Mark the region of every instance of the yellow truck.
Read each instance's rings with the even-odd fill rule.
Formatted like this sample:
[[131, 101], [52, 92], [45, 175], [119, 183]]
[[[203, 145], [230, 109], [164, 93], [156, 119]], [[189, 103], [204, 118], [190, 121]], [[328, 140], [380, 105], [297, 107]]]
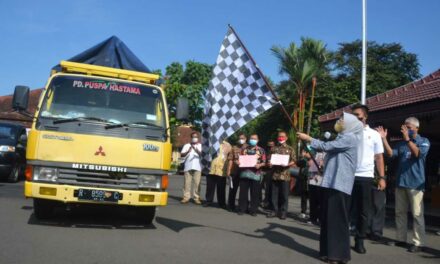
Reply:
[[[91, 204], [126, 206], [130, 210], [135, 210], [145, 223], [151, 223], [155, 217], [156, 206], [167, 206], [167, 197], [168, 175], [170, 170], [172, 146], [170, 141], [169, 118], [164, 92], [159, 86], [154, 85], [160, 76], [153, 74], [66, 61], [61, 61], [59, 70], [53, 71], [41, 95], [27, 142], [27, 167], [25, 173], [24, 195], [28, 198], [33, 198], [35, 215], [39, 220], [53, 216], [55, 208], [60, 205]], [[13, 108], [20, 111], [26, 109], [29, 92], [29, 87], [17, 86], [14, 94]]]

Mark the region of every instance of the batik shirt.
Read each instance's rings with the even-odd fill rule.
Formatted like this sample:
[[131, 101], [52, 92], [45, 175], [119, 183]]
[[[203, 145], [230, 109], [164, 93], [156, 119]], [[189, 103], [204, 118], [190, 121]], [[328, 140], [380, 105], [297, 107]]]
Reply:
[[[290, 146], [284, 143], [284, 144], [279, 145], [274, 147], [273, 151], [272, 149], [272, 154], [289, 155], [289, 163], [293, 162], [291, 161], [296, 161], [296, 157], [294, 149]], [[290, 167], [274, 166], [273, 167], [273, 172], [272, 179], [275, 180], [290, 181], [291, 176], [289, 171]]]

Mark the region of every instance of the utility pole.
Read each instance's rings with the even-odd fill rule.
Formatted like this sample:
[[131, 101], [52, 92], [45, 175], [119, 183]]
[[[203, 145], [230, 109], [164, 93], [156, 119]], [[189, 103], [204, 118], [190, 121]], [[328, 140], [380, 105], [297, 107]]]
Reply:
[[365, 105], [366, 103], [366, 77], [367, 71], [366, 73], [367, 67], [367, 60], [366, 62], [367, 56], [367, 50], [366, 29], [366, 0], [362, 0], [362, 70], [361, 91], [361, 103]]

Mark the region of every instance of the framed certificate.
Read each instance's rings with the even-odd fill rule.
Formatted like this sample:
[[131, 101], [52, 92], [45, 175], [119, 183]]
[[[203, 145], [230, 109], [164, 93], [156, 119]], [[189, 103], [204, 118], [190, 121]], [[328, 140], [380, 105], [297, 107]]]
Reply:
[[289, 163], [289, 155], [273, 154], [271, 156], [271, 161], [270, 161], [272, 165], [279, 166], [287, 166]]
[[240, 155], [239, 158], [239, 167], [242, 168], [248, 168], [255, 167], [257, 163], [257, 155]]

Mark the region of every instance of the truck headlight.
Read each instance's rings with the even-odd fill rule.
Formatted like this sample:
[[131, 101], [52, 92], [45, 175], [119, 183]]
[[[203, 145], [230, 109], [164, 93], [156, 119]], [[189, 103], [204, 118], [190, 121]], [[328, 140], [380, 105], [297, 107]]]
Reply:
[[4, 145], [0, 145], [0, 152], [15, 152], [15, 148], [14, 146]]
[[138, 187], [141, 188], [147, 188], [160, 189], [161, 187], [161, 176], [147, 175], [139, 175], [138, 180]]
[[33, 180], [36, 181], [43, 181], [56, 182], [58, 178], [59, 173], [57, 168], [41, 167], [34, 170]]

